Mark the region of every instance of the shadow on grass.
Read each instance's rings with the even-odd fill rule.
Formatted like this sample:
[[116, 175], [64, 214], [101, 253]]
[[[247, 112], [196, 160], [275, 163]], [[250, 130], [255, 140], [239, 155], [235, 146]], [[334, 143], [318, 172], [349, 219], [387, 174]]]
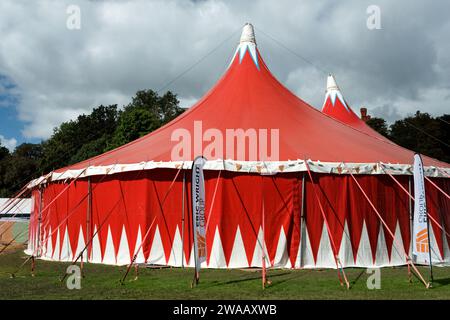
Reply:
[[[443, 279], [434, 279], [433, 283], [433, 287], [442, 287], [450, 285], [450, 278], [445, 278]], [[436, 285], [437, 284], [439, 285]]]
[[[204, 287], [213, 287], [217, 286], [234, 284], [239, 283], [250, 281], [259, 280], [261, 279], [261, 276], [253, 276], [255, 277], [244, 278], [222, 282], [214, 281], [216, 282], [212, 284]], [[283, 272], [285, 273], [280, 273], [272, 275], [269, 276], [270, 279], [274, 278], [291, 274], [290, 272]], [[285, 279], [283, 282], [286, 281]]]
[[351, 290], [353, 286], [354, 287], [361, 277], [366, 271], [366, 269], [362, 269], [361, 271], [353, 281], [350, 281], [350, 288]]

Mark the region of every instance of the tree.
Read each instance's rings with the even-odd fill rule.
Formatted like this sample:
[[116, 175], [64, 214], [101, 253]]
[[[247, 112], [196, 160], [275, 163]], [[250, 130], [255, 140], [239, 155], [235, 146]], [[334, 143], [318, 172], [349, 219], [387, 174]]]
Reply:
[[9, 150], [5, 147], [0, 144], [0, 161], [9, 155]]
[[389, 133], [388, 126], [385, 120], [381, 118], [376, 117], [372, 117], [366, 121], [366, 124], [370, 126], [371, 128], [375, 130], [382, 135], [386, 137], [389, 137]]
[[[118, 114], [117, 105], [104, 106], [102, 105], [94, 109], [89, 115], [80, 115], [77, 119], [62, 123], [59, 127], [54, 129], [54, 133], [48, 140], [43, 143], [43, 155], [40, 166], [42, 172], [47, 172], [71, 164], [84, 160], [92, 156], [102, 153], [106, 147], [108, 141], [112, 136], [116, 129]], [[82, 148], [88, 144], [91, 146]]]
[[179, 106], [179, 102], [174, 94], [169, 91], [161, 97], [154, 90], [143, 90], [137, 92], [131, 103], [125, 106], [124, 110], [120, 112], [118, 123], [116, 130], [110, 144], [108, 145], [107, 150], [115, 148], [125, 144], [145, 135], [155, 130], [173, 119], [184, 111]]
[[[448, 144], [450, 132], [450, 126], [446, 123], [430, 116], [428, 113], [422, 113], [418, 110], [415, 115], [396, 121], [390, 128], [390, 136], [392, 141], [404, 147], [417, 152], [443, 161], [450, 162], [450, 148], [444, 144]], [[443, 115], [442, 120], [448, 119], [449, 115]]]
[[25, 184], [29, 181], [41, 175], [38, 169], [39, 161], [42, 155], [42, 148], [41, 144], [23, 143], [17, 147], [13, 153], [8, 155], [0, 160], [0, 197], [11, 197], [13, 193], [20, 189]]

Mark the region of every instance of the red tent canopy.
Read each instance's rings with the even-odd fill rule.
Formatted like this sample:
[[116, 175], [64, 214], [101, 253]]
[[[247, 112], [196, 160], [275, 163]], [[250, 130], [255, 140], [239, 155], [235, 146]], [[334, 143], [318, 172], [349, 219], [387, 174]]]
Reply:
[[[414, 153], [393, 143], [366, 126], [353, 112], [348, 106], [334, 83], [335, 89], [330, 90], [324, 106], [324, 114], [312, 107], [292, 93], [273, 76], [264, 62], [253, 38], [242, 38], [227, 71], [214, 87], [199, 101], [186, 112], [163, 127], [137, 140], [109, 152], [58, 171], [60, 172], [72, 169], [82, 169], [88, 166], [99, 166], [137, 164], [147, 161], [158, 162], [157, 167], [173, 167], [174, 160], [171, 153], [179, 142], [171, 137], [178, 129], [188, 133], [192, 136], [191, 152], [185, 152], [183, 158], [175, 160], [191, 161], [206, 149], [209, 142], [204, 141], [200, 149], [194, 150], [195, 122], [200, 120], [203, 134], [207, 129], [215, 128], [225, 137], [227, 129], [256, 129], [279, 130], [279, 155], [276, 159], [250, 158], [247, 148], [244, 156], [223, 154], [207, 156], [208, 160], [224, 159], [238, 161], [265, 161], [280, 164], [288, 160], [309, 159], [320, 162], [374, 164], [372, 163], [412, 164]], [[424, 166], [450, 167], [449, 165], [424, 156]], [[222, 150], [226, 149], [224, 140]]]
[[[33, 182], [33, 200], [34, 206], [30, 221], [28, 254], [56, 261], [73, 261], [78, 258], [88, 262], [123, 265], [133, 262], [177, 266], [193, 266], [192, 161], [197, 154], [206, 154], [205, 175], [205, 198], [207, 260], [202, 264], [210, 268], [277, 267], [290, 268], [337, 268], [337, 256], [343, 267], [374, 267], [403, 265], [411, 244], [410, 219], [411, 203], [405, 191], [410, 187], [413, 152], [400, 147], [370, 131], [363, 131], [316, 110], [294, 95], [272, 76], [257, 50], [251, 25], [246, 25], [238, 48], [226, 73], [213, 89], [188, 111], [157, 131], [112, 151], [53, 173]], [[436, 261], [447, 265], [450, 261], [448, 229], [450, 222], [450, 201], [428, 183], [427, 200], [429, 213], [437, 221], [444, 221], [445, 233], [434, 223], [429, 234]], [[230, 129], [249, 132], [243, 153], [232, 156], [211, 153], [211, 143], [225, 148], [229, 140], [221, 140]], [[260, 134], [263, 130], [278, 131], [278, 139], [270, 140], [270, 148], [278, 141], [278, 156], [257, 153], [252, 159], [251, 132]], [[442, 168], [427, 167], [425, 173], [446, 192], [450, 189], [448, 165], [426, 157], [425, 164]], [[188, 136], [191, 143], [181, 159], [174, 159], [173, 154], [180, 142], [179, 136]], [[373, 200], [382, 217], [377, 216], [367, 199]], [[261, 151], [263, 139], [256, 141]], [[231, 151], [242, 151], [237, 144]], [[388, 176], [384, 170], [399, 176]]]
[[322, 109], [323, 113], [330, 116], [335, 119], [340, 121], [362, 132], [385, 141], [390, 141], [367, 125], [363, 120], [359, 118], [348, 104], [345, 99], [336, 83], [334, 77], [330, 74], [327, 79], [327, 89], [324, 103]]

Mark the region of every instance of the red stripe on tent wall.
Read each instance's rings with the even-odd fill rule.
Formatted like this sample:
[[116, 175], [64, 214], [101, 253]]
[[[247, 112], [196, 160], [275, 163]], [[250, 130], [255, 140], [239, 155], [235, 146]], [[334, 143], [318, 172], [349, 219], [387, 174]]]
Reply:
[[229, 263], [232, 252], [238, 225], [240, 228], [242, 237], [249, 265], [252, 259], [262, 218], [261, 183], [261, 178], [259, 175], [237, 174], [228, 172], [224, 172], [223, 179], [221, 209], [218, 205], [216, 214], [221, 215], [218, 219], [219, 231], [221, 238], [227, 266]]
[[[426, 192], [427, 208], [430, 215], [438, 222], [445, 225], [448, 231], [450, 224], [450, 200], [447, 198], [430, 183], [425, 179], [425, 188]], [[439, 249], [441, 257], [444, 257], [443, 240], [442, 229], [430, 220], [430, 224], [433, 228], [433, 232]], [[433, 182], [436, 184], [444, 191], [448, 194], [450, 194], [450, 184], [449, 179], [441, 178], [433, 178]], [[450, 239], [447, 237], [447, 241]]]
[[[299, 227], [299, 212], [294, 212], [294, 192], [298, 192], [298, 182], [295, 175], [287, 174], [289, 175], [267, 176], [263, 176], [264, 186], [265, 222], [265, 238], [268, 239], [267, 244], [267, 248], [271, 264], [273, 265], [276, 253], [282, 227], [286, 236], [287, 242], [287, 248], [291, 261], [296, 259], [290, 254], [293, 247], [298, 249], [299, 241], [293, 243], [292, 239], [296, 230], [298, 233]], [[294, 226], [297, 221], [297, 228]], [[295, 257], [297, 252], [296, 250]]]
[[[346, 206], [347, 208], [348, 188], [348, 179], [342, 179], [341, 177], [334, 175], [321, 175], [319, 174], [314, 177], [319, 195], [320, 200], [324, 209], [333, 239], [335, 241], [336, 249], [339, 253], [339, 251], [344, 233], [344, 229], [347, 213]], [[311, 189], [310, 193], [314, 191]]]
[[67, 191], [68, 196], [67, 197], [68, 200], [67, 205], [67, 211], [65, 216], [70, 215], [67, 220], [67, 224], [70, 243], [72, 250], [72, 258], [76, 258], [75, 256], [78, 244], [79, 233], [81, 227], [83, 234], [85, 244], [86, 242], [86, 225], [87, 203], [87, 194], [88, 190], [87, 185], [88, 185], [87, 181], [77, 180]]
[[[411, 235], [410, 224], [411, 214], [409, 205], [410, 201], [409, 196], [403, 191], [395, 184], [396, 192], [399, 196], [397, 201], [401, 202], [400, 203], [401, 210], [398, 210], [397, 215], [398, 220], [400, 227], [401, 235], [403, 240], [403, 244], [405, 252], [408, 253], [410, 248]], [[407, 191], [408, 189], [410, 176], [397, 176], [396, 178], [402, 185]], [[396, 203], [392, 206], [396, 207]], [[400, 194], [403, 193], [403, 196]], [[413, 202], [410, 203], [413, 204]]]
[[[164, 249], [166, 263], [169, 260], [171, 253], [177, 227], [181, 231], [181, 225], [179, 225], [181, 221], [182, 197], [182, 184], [183, 178], [181, 173], [177, 177], [178, 170], [170, 169], [149, 171], [148, 179], [151, 186], [149, 192], [149, 212], [155, 212], [157, 218], [156, 219]], [[176, 181], [172, 185], [172, 182], [177, 175]]]
[[[309, 239], [313, 256], [315, 262], [317, 262], [317, 257], [318, 251], [320, 244], [322, 232], [322, 228], [324, 227], [324, 221], [316, 198], [314, 192], [313, 186], [310, 180], [308, 178], [305, 182], [305, 221], [308, 232]], [[313, 175], [314, 182], [316, 183], [317, 175]]]

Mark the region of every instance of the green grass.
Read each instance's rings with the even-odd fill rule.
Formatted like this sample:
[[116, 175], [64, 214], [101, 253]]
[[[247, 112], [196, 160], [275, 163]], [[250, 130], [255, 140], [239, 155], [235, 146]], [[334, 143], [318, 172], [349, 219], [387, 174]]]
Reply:
[[[171, 268], [155, 269], [140, 267], [138, 280], [134, 281], [134, 271], [133, 268], [123, 286], [119, 282], [127, 267], [119, 267], [90, 264], [85, 264], [85, 277], [81, 281], [82, 290], [70, 290], [58, 280], [64, 273], [69, 264], [37, 260], [35, 277], [31, 276], [29, 263], [18, 272], [15, 278], [9, 277], [27, 257], [21, 250], [0, 255], [0, 300], [9, 299], [227, 299], [231, 300], [242, 299], [404, 299], [450, 299], [450, 268], [434, 268], [435, 280], [432, 288], [427, 290], [417, 278], [413, 278], [413, 282], [409, 284], [406, 267], [390, 268], [381, 268], [381, 290], [370, 290], [365, 286], [368, 275], [364, 269], [345, 269], [352, 286], [349, 291], [339, 285], [336, 270], [269, 270], [268, 275], [273, 284], [263, 291], [261, 287], [261, 272], [254, 270], [214, 270], [206, 269], [201, 271], [201, 281], [198, 287], [191, 289], [190, 284], [193, 273], [192, 269]], [[423, 276], [428, 277], [428, 269], [420, 267]]]

